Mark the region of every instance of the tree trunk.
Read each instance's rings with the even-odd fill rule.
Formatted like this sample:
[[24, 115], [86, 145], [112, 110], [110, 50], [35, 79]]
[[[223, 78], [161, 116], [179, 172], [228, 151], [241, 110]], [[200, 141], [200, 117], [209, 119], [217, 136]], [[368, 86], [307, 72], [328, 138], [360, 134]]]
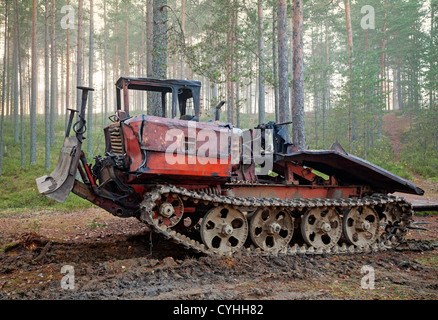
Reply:
[[353, 62], [353, 38], [352, 34], [351, 15], [350, 0], [344, 0], [345, 10], [346, 21], [347, 35], [347, 44], [349, 63], [349, 87], [348, 116], [348, 131], [349, 151], [351, 154], [351, 144], [353, 139], [352, 128], [353, 124], [352, 123], [352, 99], [353, 101], [352, 94], [352, 84]]
[[323, 78], [325, 82], [325, 86], [323, 94], [322, 117], [322, 147], [325, 151], [326, 129], [326, 111], [330, 109], [330, 71], [329, 73], [330, 65], [330, 59], [329, 40], [329, 36], [328, 23], [326, 20], [325, 25], [325, 66], [324, 71]]
[[[152, 77], [153, 75], [152, 59], [153, 49], [153, 8], [154, 8], [153, 4], [154, 0], [146, 0], [147, 11], [146, 18], [146, 72], [148, 77]], [[152, 105], [152, 96], [151, 92], [147, 92], [147, 112], [151, 111]]]
[[273, 65], [273, 74], [274, 98], [275, 120], [278, 124], [280, 122], [279, 117], [279, 99], [278, 76], [278, 59], [277, 36], [277, 8], [276, 4], [274, 4], [272, 10], [272, 17], [273, 23], [272, 21], [273, 35], [272, 43]]
[[[235, 84], [236, 84], [236, 102], [235, 100], [236, 108], [236, 127], [240, 128], [241, 112], [240, 93], [240, 85], [238, 80]], [[239, 66], [238, 61], [235, 61], [236, 78], [239, 79]]]
[[235, 0], [228, 0], [228, 20], [229, 32], [227, 32], [227, 45], [228, 49], [227, 68], [226, 75], [227, 73], [227, 101], [228, 99], [227, 108], [227, 121], [232, 124], [234, 124], [235, 104], [235, 96], [234, 83], [233, 79], [235, 75], [234, 72], [234, 66], [235, 44], [235, 21], [236, 13]]
[[6, 31], [5, 30], [5, 34], [7, 41], [7, 47], [5, 71], [7, 76], [6, 76], [5, 80], [6, 82], [4, 86], [6, 88], [5, 107], [5, 117], [9, 120], [11, 119], [10, 100], [10, 93], [12, 88], [11, 84], [10, 67], [11, 47], [10, 38], [10, 34], [9, 30], [11, 30], [10, 25]]
[[147, 73], [147, 77], [152, 76], [153, 72], [152, 63], [153, 41], [153, 0], [147, 0], [147, 6], [146, 27], [146, 59]]
[[[381, 64], [381, 84], [382, 98], [386, 99], [385, 95], [386, 89], [386, 82], [388, 79], [385, 80], [386, 76], [385, 75], [385, 71], [386, 65], [385, 67], [386, 54], [385, 49], [386, 51], [386, 36], [387, 14], [385, 9], [384, 18], [384, 19], [382, 31], [383, 35], [382, 39], [382, 43]], [[386, 110], [386, 102], [385, 100], [385, 108]], [[386, 0], [385, 2], [385, 8], [386, 6]], [[379, 112], [379, 117], [380, 115], [380, 110]]]
[[[145, 53], [145, 27], [146, 12], [145, 12], [144, 16], [142, 13], [142, 19], [144, 19], [143, 23], [141, 25], [141, 32], [140, 30], [141, 36], [140, 50], [137, 54], [138, 60], [137, 58], [138, 69], [139, 67], [138, 75], [142, 77], [145, 75], [145, 62], [142, 58]], [[138, 93], [139, 101], [139, 106], [142, 114], [144, 114], [144, 92], [139, 91]]]
[[[185, 37], [185, 14], [186, 0], [181, 0], [181, 28], [184, 36], [183, 40]], [[185, 79], [186, 77], [186, 68], [183, 54], [182, 57], [180, 68], [180, 75], [181, 79]]]
[[104, 15], [104, 117], [103, 126], [106, 126], [108, 117], [108, 51], [108, 33], [107, 29], [106, 8], [106, 1], [103, 1]]
[[[429, 45], [431, 49], [434, 48], [434, 38], [436, 30], [435, 29], [435, 12], [436, 8], [435, 8], [438, 4], [437, 2], [433, 3], [432, 2], [434, 1], [431, 1], [430, 9], [431, 13], [430, 24], [431, 25], [430, 30], [430, 40], [429, 38], [430, 43]], [[437, 78], [432, 75], [429, 85], [429, 108], [433, 108], [435, 91], [437, 88]], [[434, 67], [435, 62], [436, 64], [436, 59], [430, 59], [429, 65], [429, 69], [432, 73], [435, 68]], [[436, 52], [434, 55], [436, 56]]]
[[32, 43], [31, 47], [32, 61], [32, 72], [31, 95], [30, 118], [30, 125], [31, 129], [30, 142], [30, 164], [35, 166], [36, 162], [36, 113], [37, 105], [36, 107], [37, 97], [37, 80], [38, 70], [37, 51], [36, 40], [37, 36], [36, 32], [37, 28], [37, 0], [32, 0]]
[[0, 180], [2, 175], [3, 161], [4, 136], [4, 128], [5, 106], [5, 85], [6, 75], [8, 52], [9, 43], [7, 35], [8, 25], [8, 17], [9, 13], [8, 0], [6, 0], [5, 7], [5, 23], [4, 46], [3, 66], [2, 83], [1, 107], [0, 130]]
[[[216, 82], [216, 79], [211, 79], [211, 91], [210, 108], [212, 113], [211, 118], [214, 122], [215, 119], [216, 113], [215, 107], [218, 103], [218, 86]], [[213, 37], [212, 41], [212, 45], [213, 49], [216, 49], [216, 37]], [[213, 57], [213, 61], [216, 62], [216, 57]]]
[[[289, 88], [288, 81], [289, 83], [288, 52], [287, 27], [287, 0], [278, 0], [278, 77], [279, 99], [279, 122], [286, 122], [290, 121], [289, 100]], [[288, 130], [287, 131], [289, 134], [290, 130], [290, 126], [287, 126]]]
[[129, 69], [129, 1], [126, 1], [125, 4], [125, 11], [126, 9], [125, 16], [125, 64], [125, 69], [124, 67], [125, 76], [129, 76], [130, 72]]
[[[314, 120], [315, 142], [315, 149], [318, 149], [318, 133], [319, 129], [318, 124], [319, 101], [318, 93], [319, 93], [317, 81], [318, 81], [317, 76], [317, 71], [315, 70], [314, 69], [312, 79], [313, 77], [313, 94], [314, 116]], [[311, 36], [311, 44], [312, 56], [316, 58], [317, 56], [315, 45], [315, 42], [314, 27], [312, 27]]]
[[24, 86], [22, 80], [22, 76], [21, 53], [20, 34], [19, 13], [18, 0], [15, 0], [16, 21], [17, 39], [16, 38], [17, 44], [17, 60], [18, 64], [17, 65], [18, 71], [17, 73], [19, 81], [20, 109], [20, 138], [21, 162], [21, 166], [24, 167], [25, 165], [25, 161], [24, 138], [24, 123], [23, 119], [24, 115], [24, 107], [23, 94]]
[[[19, 112], [18, 101], [19, 103], [18, 96], [18, 63], [17, 58], [18, 54], [16, 36], [15, 37], [13, 47], [13, 107], [14, 129], [14, 142], [17, 143], [19, 142]], [[17, 32], [16, 28], [14, 32]]]
[[[93, 86], [94, 64], [94, 19], [93, 14], [94, 16], [94, 11], [93, 0], [90, 0], [90, 23], [89, 54], [89, 82], [88, 86], [92, 88]], [[88, 97], [87, 124], [88, 133], [87, 134], [87, 146], [88, 156], [90, 159], [93, 158], [92, 137], [93, 126], [92, 122], [93, 112], [93, 93], [91, 90]]]
[[50, 139], [51, 141], [50, 129], [51, 125], [50, 116], [50, 73], [49, 50], [49, 0], [45, 0], [45, 14], [44, 37], [45, 48], [44, 53], [44, 68], [45, 72], [44, 81], [45, 85], [44, 94], [44, 108], [45, 130], [45, 169], [48, 170], [50, 169], [50, 160], [51, 146]]
[[306, 150], [305, 124], [304, 101], [304, 80], [303, 41], [303, 0], [293, 0], [293, 13], [294, 17], [293, 36], [293, 42], [294, 46], [293, 53], [293, 84], [294, 96], [292, 110], [293, 132], [293, 144], [300, 150]]
[[[289, 53], [288, 55], [289, 63], [288, 61], [289, 67], [289, 76], [290, 80], [289, 93], [289, 110], [292, 110], [293, 100], [293, 14], [292, 12], [289, 23], [290, 27], [289, 42], [289, 50], [288, 48]], [[292, 112], [291, 114], [291, 119], [292, 117]]]
[[[118, 18], [116, 18], [114, 25], [114, 35], [115, 39], [114, 48], [114, 56], [113, 75], [113, 81], [114, 83], [118, 80], [119, 76], [119, 70], [118, 51]], [[116, 6], [115, 10], [117, 17], [119, 13], [118, 10], [118, 2], [116, 2]]]
[[[167, 79], [167, 8], [163, 7], [167, 4], [167, 0], [154, 0], [154, 10], [153, 41], [152, 64], [152, 76], [159, 79]], [[161, 116], [166, 117], [165, 113], [166, 109], [162, 110], [161, 93], [155, 91], [152, 95], [152, 105], [148, 105], [148, 115]]]
[[260, 124], [266, 123], [265, 118], [265, 77], [264, 72], [265, 74], [264, 41], [264, 29], [263, 22], [264, 24], [263, 4], [263, 0], [258, 0], [258, 47], [259, 65], [258, 76], [259, 74], [258, 89], [259, 93], [258, 98], [259, 123]]
[[[65, 106], [66, 108], [70, 108], [70, 48], [69, 38], [70, 34], [70, 27], [68, 27], [66, 31], [66, 74], [65, 95]], [[66, 109], [66, 122], [67, 124], [68, 113]], [[67, 6], [69, 6], [70, 0], [67, 0]], [[71, 21], [68, 21], [69, 25], [70, 25]]]
[[[78, 17], [77, 40], [77, 81], [76, 85], [81, 87], [82, 83], [82, 79], [83, 57], [83, 45], [82, 40], [83, 8], [83, 0], [78, 0]], [[77, 109], [80, 113], [81, 109], [81, 90], [77, 89]]]
[[55, 133], [54, 126], [56, 114], [56, 106], [57, 84], [57, 52], [56, 48], [55, 25], [55, 11], [56, 13], [55, 4], [55, 0], [51, 0], [51, 35], [50, 39], [51, 45], [51, 85], [50, 108], [50, 123], [51, 121], [50, 130], [50, 142], [52, 146], [55, 144]]

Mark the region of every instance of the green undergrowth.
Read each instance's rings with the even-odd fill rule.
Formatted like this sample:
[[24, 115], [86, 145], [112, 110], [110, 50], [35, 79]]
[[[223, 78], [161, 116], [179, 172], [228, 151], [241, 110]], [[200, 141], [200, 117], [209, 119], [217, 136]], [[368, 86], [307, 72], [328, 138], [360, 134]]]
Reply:
[[[413, 178], [413, 177], [408, 167], [406, 162], [395, 161], [395, 156], [393, 147], [389, 138], [384, 136], [375, 141], [375, 145], [372, 149], [368, 150], [367, 159], [370, 162], [388, 171], [405, 179], [409, 180]], [[361, 153], [359, 150], [359, 154]]]
[[438, 152], [425, 152], [424, 154], [421, 148], [412, 148], [408, 146], [402, 150], [401, 156], [401, 160], [411, 171], [416, 173], [420, 175], [424, 178], [428, 179], [432, 182], [437, 183], [438, 181]]
[[400, 155], [400, 162], [404, 163], [410, 170], [435, 183], [438, 183], [438, 148], [433, 141], [433, 134], [414, 126], [412, 130], [408, 130], [402, 134], [401, 141], [404, 145]]
[[[13, 123], [9, 121], [5, 121], [4, 149], [2, 175], [0, 181], [0, 216], [11, 214], [16, 214], [26, 211], [69, 211], [79, 209], [93, 207], [91, 203], [71, 193], [64, 203], [59, 203], [44, 196], [39, 193], [36, 184], [35, 179], [41, 176], [49, 174], [53, 171], [57, 163], [60, 150], [63, 144], [65, 131], [64, 126], [64, 117], [59, 117], [55, 123], [55, 141], [51, 148], [51, 154], [50, 161], [51, 165], [49, 170], [45, 170], [45, 141], [44, 122], [43, 118], [40, 114], [37, 118], [37, 142], [36, 155], [37, 163], [31, 166], [29, 153], [30, 147], [30, 136], [29, 117], [25, 118], [25, 141], [24, 145], [25, 153], [24, 166], [22, 166], [21, 159], [21, 146], [20, 142], [15, 142], [14, 137], [14, 130]], [[103, 133], [100, 126], [93, 131], [93, 143], [97, 146], [102, 146]], [[93, 160], [87, 158], [90, 163]]]

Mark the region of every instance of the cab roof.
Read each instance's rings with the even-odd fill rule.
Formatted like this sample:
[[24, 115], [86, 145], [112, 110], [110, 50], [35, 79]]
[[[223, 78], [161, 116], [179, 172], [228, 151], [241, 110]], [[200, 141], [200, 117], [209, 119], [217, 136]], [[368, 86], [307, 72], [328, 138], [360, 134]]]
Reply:
[[128, 89], [145, 90], [149, 91], [170, 92], [170, 88], [182, 89], [186, 88], [188, 89], [197, 88], [201, 88], [201, 82], [192, 80], [168, 79], [162, 79], [143, 77], [132, 77], [122, 76], [117, 80], [116, 85], [117, 88], [122, 89], [124, 84], [128, 84]]

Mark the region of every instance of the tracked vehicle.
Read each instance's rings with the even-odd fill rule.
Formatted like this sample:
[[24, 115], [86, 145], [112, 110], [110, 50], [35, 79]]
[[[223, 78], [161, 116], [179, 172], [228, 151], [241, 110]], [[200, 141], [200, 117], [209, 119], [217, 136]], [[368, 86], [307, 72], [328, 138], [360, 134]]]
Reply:
[[[219, 120], [221, 103], [216, 108], [215, 118], [208, 122], [199, 122], [201, 82], [193, 81], [122, 77], [116, 83], [117, 110], [109, 119], [113, 122], [104, 128], [105, 142], [105, 153], [96, 157], [93, 165], [88, 163], [82, 150], [85, 130], [85, 109], [88, 92], [91, 88], [79, 87], [82, 91], [82, 107], [80, 111], [69, 109], [70, 117], [57, 166], [51, 174], [36, 179], [39, 192], [59, 202], [65, 201], [70, 191], [119, 217], [135, 217], [149, 225], [154, 232], [189, 249], [209, 255], [232, 255], [239, 252], [269, 254], [364, 252], [389, 248], [403, 241], [412, 219], [412, 206], [403, 198], [390, 195], [396, 191], [421, 195], [425, 192], [408, 181], [353, 155], [346, 153], [337, 142], [330, 149], [322, 151], [297, 150], [289, 139], [285, 124], [266, 123], [249, 130], [241, 130]], [[161, 97], [162, 117], [144, 115], [130, 116], [130, 90], [148, 91]], [[76, 113], [78, 121], [72, 126]], [[72, 128], [76, 134], [69, 135]]]

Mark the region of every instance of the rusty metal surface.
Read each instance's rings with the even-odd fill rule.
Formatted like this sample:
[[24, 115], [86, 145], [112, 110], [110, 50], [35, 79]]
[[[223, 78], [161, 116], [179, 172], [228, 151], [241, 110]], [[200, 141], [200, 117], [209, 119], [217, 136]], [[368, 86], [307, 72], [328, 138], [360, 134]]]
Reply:
[[350, 154], [344, 154], [335, 150], [327, 150], [323, 151], [299, 151], [287, 155], [283, 155], [283, 161], [292, 161], [305, 166], [310, 167], [328, 175], [335, 175], [342, 184], [362, 184], [369, 185], [377, 192], [386, 192], [391, 193], [397, 191], [412, 194], [423, 195], [425, 191], [416, 186], [411, 182], [400, 177], [373, 164], [360, 158]]
[[146, 166], [136, 173], [137, 175], [143, 172], [149, 174], [162, 175], [171, 177], [172, 175], [186, 180], [191, 177], [192, 181], [190, 183], [196, 184], [198, 179], [204, 177], [210, 180], [215, 181], [219, 179], [222, 180], [229, 177], [231, 168], [229, 162], [222, 164], [218, 161], [216, 164], [204, 163], [209, 160], [209, 158], [194, 156], [190, 159], [188, 155], [174, 155], [174, 160], [183, 164], [174, 164], [168, 163], [165, 152], [149, 152]]
[[[206, 144], [205, 138], [199, 136], [201, 130], [205, 130], [209, 132], [213, 132], [217, 138], [216, 142], [207, 141], [212, 150], [208, 151], [218, 150], [217, 154], [211, 155], [210, 157], [229, 158], [229, 152], [228, 147], [231, 130], [216, 123], [212, 122], [200, 122], [192, 123], [192, 127], [189, 128], [189, 121], [184, 120], [170, 119], [144, 115], [131, 118], [123, 122], [125, 125], [129, 125], [140, 140], [141, 148], [150, 151], [161, 151], [163, 152], [176, 142], [180, 147], [184, 148], [184, 137], [186, 140], [193, 135], [196, 140], [196, 150]], [[221, 145], [221, 133], [227, 141]], [[181, 135], [181, 138], [175, 135], [178, 131]], [[182, 141], [175, 141], [175, 138], [180, 138]], [[166, 133], [169, 139], [166, 142]], [[125, 135], [130, 133], [124, 131]], [[169, 130], [175, 129], [174, 132]], [[143, 130], [140, 129], [143, 125]]]
[[[208, 176], [212, 181], [221, 177], [222, 181], [230, 176], [231, 171], [229, 146], [231, 134], [231, 130], [216, 123], [192, 123], [193, 127], [189, 127], [189, 122], [184, 120], [168, 119], [158, 117], [142, 115], [122, 121], [124, 143], [127, 153], [131, 160], [130, 169], [138, 177], [144, 173], [159, 179], [159, 176], [166, 176], [176, 182], [182, 178], [192, 177], [195, 184], [197, 179]], [[202, 137], [205, 132], [211, 133], [209, 137]], [[215, 139], [210, 139], [212, 134]]]
[[226, 187], [232, 187], [234, 194], [234, 196], [242, 198], [269, 198], [292, 199], [310, 199], [325, 198], [334, 199], [339, 198], [362, 197], [360, 186], [348, 186], [344, 187], [338, 186], [310, 186], [296, 185], [298, 186], [290, 185], [256, 185], [258, 184], [249, 185], [227, 184]]

